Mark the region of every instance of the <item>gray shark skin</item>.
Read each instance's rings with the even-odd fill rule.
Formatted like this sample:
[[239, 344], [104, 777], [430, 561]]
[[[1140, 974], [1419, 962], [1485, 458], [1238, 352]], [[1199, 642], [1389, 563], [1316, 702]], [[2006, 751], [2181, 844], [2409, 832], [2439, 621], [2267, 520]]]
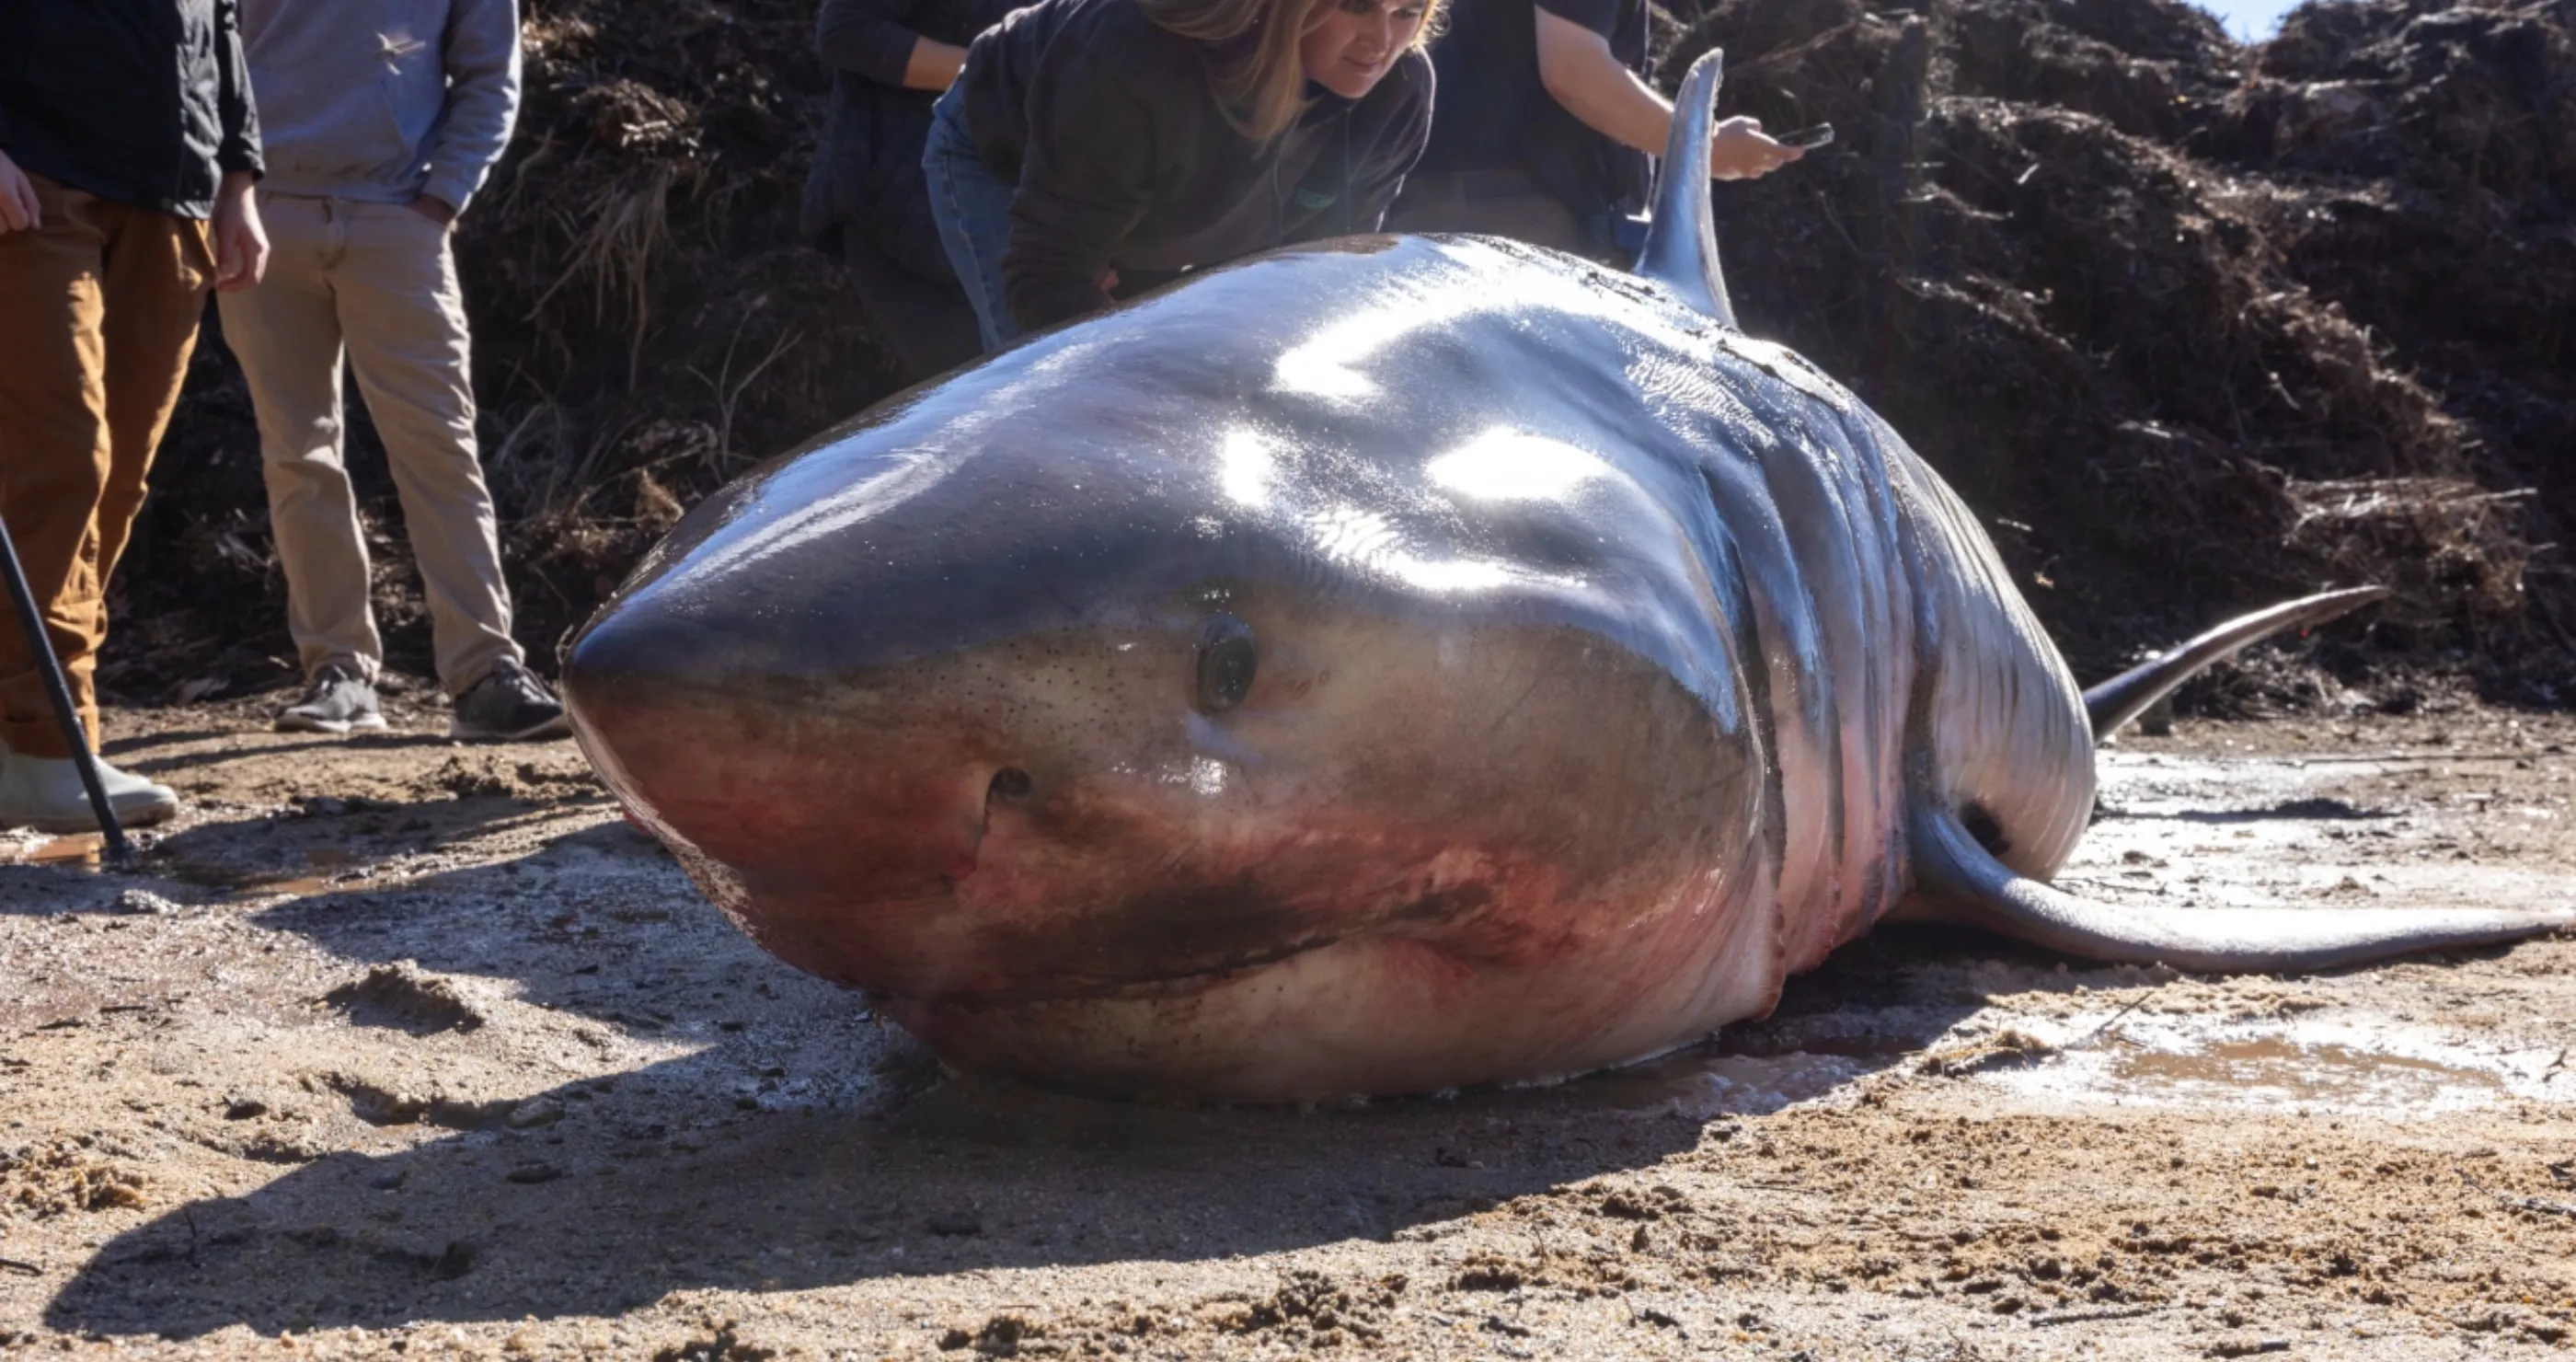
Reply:
[[632, 816], [671, 846], [704, 892], [794, 966], [862, 988], [950, 1062], [1085, 1090], [1211, 1100], [1291, 1100], [1554, 1078], [1657, 1054], [1772, 1008], [1786, 979], [1894, 913], [1975, 924], [2085, 956], [2224, 970], [2313, 967], [2546, 932], [2564, 916], [2425, 910], [2130, 911], [2049, 889], [2091, 814], [2094, 740], [2214, 656], [2374, 595], [2336, 592], [2225, 628], [2086, 697], [2029, 613], [1972, 514], [1876, 415], [1794, 354], [1735, 331], [1707, 222], [1705, 153], [1718, 64], [1694, 67], [1639, 276], [1488, 238], [1353, 238], [1220, 268], [891, 400], [694, 508], [573, 645], [564, 679], [581, 746]]

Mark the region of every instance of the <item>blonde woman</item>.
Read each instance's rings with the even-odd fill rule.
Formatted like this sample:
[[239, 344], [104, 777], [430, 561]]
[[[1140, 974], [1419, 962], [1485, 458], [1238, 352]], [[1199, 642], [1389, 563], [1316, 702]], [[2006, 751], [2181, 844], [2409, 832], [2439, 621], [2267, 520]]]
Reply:
[[987, 352], [1025, 332], [1083, 316], [1176, 275], [1281, 244], [1377, 229], [1430, 132], [1433, 77], [1424, 49], [1437, 0], [1039, 0], [976, 39], [960, 80], [939, 100], [923, 164], [934, 213], [947, 252], [974, 305]]

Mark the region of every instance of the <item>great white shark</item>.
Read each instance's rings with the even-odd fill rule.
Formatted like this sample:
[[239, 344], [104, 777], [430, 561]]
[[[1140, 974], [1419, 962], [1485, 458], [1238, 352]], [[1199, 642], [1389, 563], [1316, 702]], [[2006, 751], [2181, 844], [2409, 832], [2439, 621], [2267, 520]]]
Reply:
[[950, 1062], [1088, 1090], [1224, 1100], [1287, 1100], [1557, 1077], [1654, 1055], [1773, 1008], [1785, 980], [1890, 916], [1969, 923], [2082, 957], [2221, 971], [2313, 968], [2537, 934], [2566, 914], [2425, 908], [2213, 910], [2100, 904], [2051, 888], [2094, 808], [2094, 742], [2201, 666], [2276, 630], [2328, 618], [2374, 594], [2337, 591], [2233, 622], [2087, 694], [2076, 685], [1969, 510], [1884, 422], [1804, 359], [1736, 328], [1710, 226], [1706, 156], [1720, 65], [1711, 53], [1687, 77], [1643, 258], [1633, 276], [1493, 238], [1371, 236], [1276, 252], [1212, 271], [898, 396], [695, 507], [573, 643], [564, 681], [581, 746], [631, 815], [669, 845], [705, 893], [788, 963], [858, 987]]

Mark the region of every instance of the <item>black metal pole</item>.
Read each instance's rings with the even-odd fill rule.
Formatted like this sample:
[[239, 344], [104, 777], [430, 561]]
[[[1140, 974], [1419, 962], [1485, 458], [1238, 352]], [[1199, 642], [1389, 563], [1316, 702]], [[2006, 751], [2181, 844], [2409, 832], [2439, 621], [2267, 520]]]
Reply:
[[120, 868], [132, 864], [135, 854], [108, 800], [84, 728], [73, 705], [67, 681], [53, 648], [4, 520], [0, 522], [0, 567], [4, 567], [16, 611], [49, 693], [58, 722], [73, 752], [73, 759], [105, 839], [106, 860]]

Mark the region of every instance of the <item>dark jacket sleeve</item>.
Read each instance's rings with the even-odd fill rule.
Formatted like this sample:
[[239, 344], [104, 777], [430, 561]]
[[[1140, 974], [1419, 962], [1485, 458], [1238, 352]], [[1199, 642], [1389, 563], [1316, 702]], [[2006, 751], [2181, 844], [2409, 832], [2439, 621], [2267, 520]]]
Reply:
[[1134, 229], [1154, 200], [1165, 149], [1193, 146], [1192, 129], [1173, 126], [1196, 105], [1172, 99], [1168, 91], [1151, 104], [1149, 93], [1160, 83], [1100, 52], [1064, 52], [1078, 44], [1053, 43], [1031, 80], [1027, 102], [1029, 132], [1001, 266], [1006, 300], [1021, 328], [1033, 330], [1104, 308], [1113, 300], [1101, 285], [1118, 246]]
[[216, 0], [214, 44], [219, 87], [217, 99], [221, 139], [216, 149], [217, 168], [226, 173], [245, 172], [257, 176], [265, 173], [256, 109], [241, 34], [239, 0]]
[[816, 50], [828, 66], [888, 86], [900, 88], [919, 34], [909, 25], [922, 0], [823, 0], [817, 20]]

